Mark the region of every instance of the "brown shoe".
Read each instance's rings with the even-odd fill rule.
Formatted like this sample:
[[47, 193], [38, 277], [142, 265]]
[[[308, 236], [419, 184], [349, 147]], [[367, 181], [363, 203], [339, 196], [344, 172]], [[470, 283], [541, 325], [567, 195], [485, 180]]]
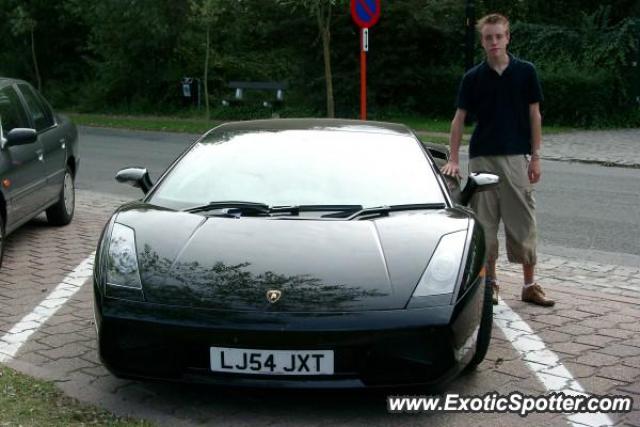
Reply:
[[498, 298], [499, 296], [499, 287], [496, 281], [492, 281], [494, 282], [491, 282], [492, 290], [492, 299], [493, 305], [497, 305], [499, 302]]
[[545, 294], [540, 285], [536, 283], [536, 284], [522, 289], [522, 293], [521, 297], [522, 301], [542, 306], [549, 307], [553, 306], [555, 303], [555, 301], [547, 298]]

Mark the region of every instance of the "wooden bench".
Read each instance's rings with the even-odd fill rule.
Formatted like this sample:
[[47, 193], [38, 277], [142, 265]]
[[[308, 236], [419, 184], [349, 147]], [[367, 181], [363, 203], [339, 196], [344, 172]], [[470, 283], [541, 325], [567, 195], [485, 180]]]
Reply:
[[262, 102], [262, 106], [269, 108], [279, 108], [283, 105], [284, 99], [284, 91], [289, 88], [287, 82], [272, 82], [236, 81], [232, 81], [226, 86], [234, 90], [234, 98], [232, 99], [222, 101], [222, 106], [242, 105], [245, 101], [245, 91], [253, 90], [262, 91], [273, 91], [274, 97], [268, 100]]

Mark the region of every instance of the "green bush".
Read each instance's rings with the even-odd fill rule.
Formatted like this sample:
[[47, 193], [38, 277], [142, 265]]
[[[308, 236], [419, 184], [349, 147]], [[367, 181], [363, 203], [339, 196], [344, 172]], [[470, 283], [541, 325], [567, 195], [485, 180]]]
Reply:
[[397, 82], [379, 82], [378, 86], [372, 86], [369, 91], [369, 104], [368, 109], [371, 114], [379, 117], [405, 115], [418, 115], [442, 117], [453, 116], [455, 109], [455, 103], [459, 84], [464, 72], [462, 67], [432, 67], [424, 69], [411, 80], [407, 80], [401, 83]]
[[563, 125], [595, 127], [622, 126], [637, 126], [639, 112], [632, 86], [636, 79], [630, 65], [637, 57], [640, 20], [636, 17], [628, 17], [619, 21], [611, 20], [611, 6], [602, 5], [590, 14], [581, 12], [576, 18], [579, 25], [573, 26], [517, 22], [512, 27], [511, 51], [536, 64], [541, 78], [545, 100], [543, 107], [544, 122]]
[[639, 123], [628, 122], [634, 118], [634, 112], [639, 106], [632, 104], [628, 97], [623, 95], [625, 91], [621, 86], [621, 80], [613, 73], [604, 70], [587, 73], [577, 67], [571, 68], [567, 67], [557, 70], [540, 72], [540, 76], [545, 99], [542, 105], [542, 111], [545, 123], [552, 124], [591, 127], [616, 126], [633, 126]]

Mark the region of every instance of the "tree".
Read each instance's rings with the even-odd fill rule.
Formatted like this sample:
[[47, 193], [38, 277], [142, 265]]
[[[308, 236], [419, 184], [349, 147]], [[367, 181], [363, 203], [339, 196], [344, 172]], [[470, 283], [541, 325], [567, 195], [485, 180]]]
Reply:
[[279, 0], [282, 5], [293, 7], [295, 9], [304, 8], [316, 20], [318, 27], [319, 35], [322, 41], [326, 94], [326, 102], [327, 116], [331, 118], [335, 117], [335, 105], [333, 89], [333, 81], [331, 63], [331, 24], [333, 7], [339, 5], [346, 6], [346, 0], [309, 0], [302, 2], [298, 0]]
[[333, 82], [331, 64], [331, 50], [330, 46], [331, 36], [331, 16], [332, 8], [336, 2], [335, 0], [317, 0], [306, 3], [316, 18], [320, 35], [322, 40], [326, 90], [327, 116], [331, 118], [335, 117], [335, 103], [333, 95]]
[[95, 76], [88, 83], [86, 89], [92, 108], [105, 106], [137, 112], [148, 111], [158, 112], [169, 111], [179, 103], [179, 81], [183, 74], [182, 58], [176, 54], [178, 42], [186, 26], [189, 13], [189, 3], [169, 0], [102, 0], [84, 3], [84, 18], [91, 29], [87, 47], [91, 55], [90, 60]]
[[32, 57], [34, 73], [36, 80], [36, 84], [39, 91], [42, 89], [42, 85], [36, 52], [34, 32], [37, 24], [36, 20], [32, 18], [31, 14], [21, 5], [18, 5], [11, 16], [10, 20], [13, 34], [16, 36], [21, 36], [28, 33], [30, 38], [31, 53]]
[[210, 117], [208, 78], [209, 65], [211, 45], [211, 30], [215, 24], [217, 24], [223, 10], [223, 5], [221, 0], [191, 0], [191, 8], [192, 18], [197, 26], [202, 27], [205, 33], [205, 48], [203, 73], [204, 96], [206, 116], [207, 121]]

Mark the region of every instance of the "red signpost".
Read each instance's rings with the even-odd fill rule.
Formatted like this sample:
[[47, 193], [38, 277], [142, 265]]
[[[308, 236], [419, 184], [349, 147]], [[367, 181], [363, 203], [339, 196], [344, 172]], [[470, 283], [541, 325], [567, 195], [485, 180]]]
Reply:
[[360, 34], [361, 81], [360, 115], [361, 120], [366, 120], [367, 115], [366, 110], [366, 54], [368, 50], [368, 29], [377, 23], [380, 17], [380, 0], [351, 0], [351, 14], [354, 21], [361, 29]]

